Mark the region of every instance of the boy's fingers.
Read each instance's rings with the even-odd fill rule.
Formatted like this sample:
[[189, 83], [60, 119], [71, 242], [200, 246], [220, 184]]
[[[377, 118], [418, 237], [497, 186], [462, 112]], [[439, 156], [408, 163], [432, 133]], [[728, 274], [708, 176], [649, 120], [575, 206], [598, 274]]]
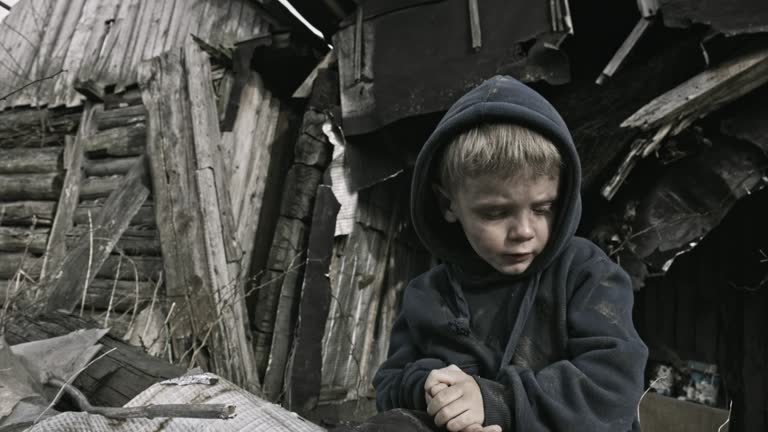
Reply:
[[445, 426], [451, 432], [461, 432], [466, 428], [472, 425], [479, 425], [479, 420], [471, 411], [467, 410], [448, 421]]
[[502, 432], [502, 430], [501, 426], [497, 425], [491, 425], [483, 428], [482, 428], [481, 432]]
[[431, 371], [425, 383], [425, 389], [429, 389], [439, 383], [447, 384], [449, 386], [454, 384], [459, 380], [466, 375], [464, 372], [459, 369], [451, 369], [450, 367]]
[[[448, 422], [461, 415], [467, 410], [467, 407], [462, 404], [458, 402], [454, 402], [449, 404], [445, 406], [436, 413], [434, 417], [434, 421], [437, 426], [440, 427], [446, 426]], [[455, 429], [451, 431], [458, 431], [461, 429]]]
[[434, 416], [445, 407], [461, 397], [463, 393], [461, 389], [449, 387], [444, 390], [434, 395], [429, 403], [427, 407], [427, 412], [430, 416]]
[[430, 388], [428, 392], [431, 396], [435, 396], [436, 395], [441, 391], [448, 387], [448, 385], [443, 383], [438, 383]]
[[461, 432], [484, 432], [484, 428], [478, 423], [475, 423], [463, 429]]

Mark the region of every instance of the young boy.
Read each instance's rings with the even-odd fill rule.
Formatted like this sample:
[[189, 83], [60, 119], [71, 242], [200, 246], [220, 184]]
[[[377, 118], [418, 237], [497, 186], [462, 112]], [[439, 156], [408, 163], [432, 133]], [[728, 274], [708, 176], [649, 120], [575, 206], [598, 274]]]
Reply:
[[567, 127], [554, 108], [536, 92], [512, 78], [496, 76], [470, 91], [452, 106], [424, 146], [416, 163], [412, 188], [411, 209], [414, 226], [424, 245], [444, 263], [413, 280], [405, 291], [401, 311], [392, 330], [389, 356], [374, 377], [379, 411], [401, 408], [430, 416], [435, 425], [451, 431], [638, 431], [636, 412], [642, 389], [647, 350], [635, 331], [631, 317], [633, 293], [628, 276], [593, 243], [574, 236], [581, 215], [579, 159]]

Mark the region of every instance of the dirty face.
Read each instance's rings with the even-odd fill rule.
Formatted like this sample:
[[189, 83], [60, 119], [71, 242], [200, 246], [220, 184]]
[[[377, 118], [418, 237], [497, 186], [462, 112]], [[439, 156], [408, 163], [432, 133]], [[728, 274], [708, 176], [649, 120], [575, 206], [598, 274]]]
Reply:
[[508, 178], [496, 175], [483, 175], [473, 178], [467, 178], [456, 189], [450, 192], [438, 187], [439, 193], [443, 194], [447, 202], [443, 212], [445, 220], [451, 223], [460, 223], [471, 246], [480, 257], [495, 269], [503, 274], [512, 275], [523, 273], [546, 246], [550, 234], [558, 191], [558, 177], [521, 175]]

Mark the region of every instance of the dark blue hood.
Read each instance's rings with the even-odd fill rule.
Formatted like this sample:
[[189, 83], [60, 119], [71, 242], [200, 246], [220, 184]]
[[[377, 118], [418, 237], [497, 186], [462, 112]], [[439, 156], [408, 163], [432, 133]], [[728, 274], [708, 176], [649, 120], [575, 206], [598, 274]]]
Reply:
[[480, 260], [471, 247], [458, 224], [448, 224], [442, 216], [431, 185], [437, 178], [436, 156], [457, 134], [483, 123], [506, 122], [528, 127], [551, 139], [559, 149], [564, 165], [560, 178], [558, 210], [548, 244], [522, 276], [538, 272], [548, 267], [565, 248], [574, 236], [581, 217], [581, 199], [580, 194], [581, 172], [579, 160], [571, 135], [563, 120], [552, 105], [532, 89], [513, 78], [506, 76], [495, 76], [464, 95], [449, 109], [423, 147], [415, 165], [411, 194], [411, 214], [415, 229], [424, 244], [433, 255], [450, 263], [460, 265]]

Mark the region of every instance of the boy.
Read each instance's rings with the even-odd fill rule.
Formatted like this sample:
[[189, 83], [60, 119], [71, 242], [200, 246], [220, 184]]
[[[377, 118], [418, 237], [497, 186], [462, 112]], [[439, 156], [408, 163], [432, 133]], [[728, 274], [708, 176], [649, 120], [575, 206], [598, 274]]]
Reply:
[[411, 209], [414, 227], [425, 246], [444, 263], [413, 280], [405, 291], [401, 311], [392, 330], [389, 356], [374, 377], [379, 411], [402, 408], [451, 431], [638, 431], [636, 416], [648, 351], [631, 324], [633, 293], [628, 275], [591, 242], [574, 236], [581, 215], [579, 159], [567, 127], [553, 107], [536, 92], [510, 77], [496, 76], [470, 91], [451, 107], [424, 146], [416, 162], [412, 186]]

